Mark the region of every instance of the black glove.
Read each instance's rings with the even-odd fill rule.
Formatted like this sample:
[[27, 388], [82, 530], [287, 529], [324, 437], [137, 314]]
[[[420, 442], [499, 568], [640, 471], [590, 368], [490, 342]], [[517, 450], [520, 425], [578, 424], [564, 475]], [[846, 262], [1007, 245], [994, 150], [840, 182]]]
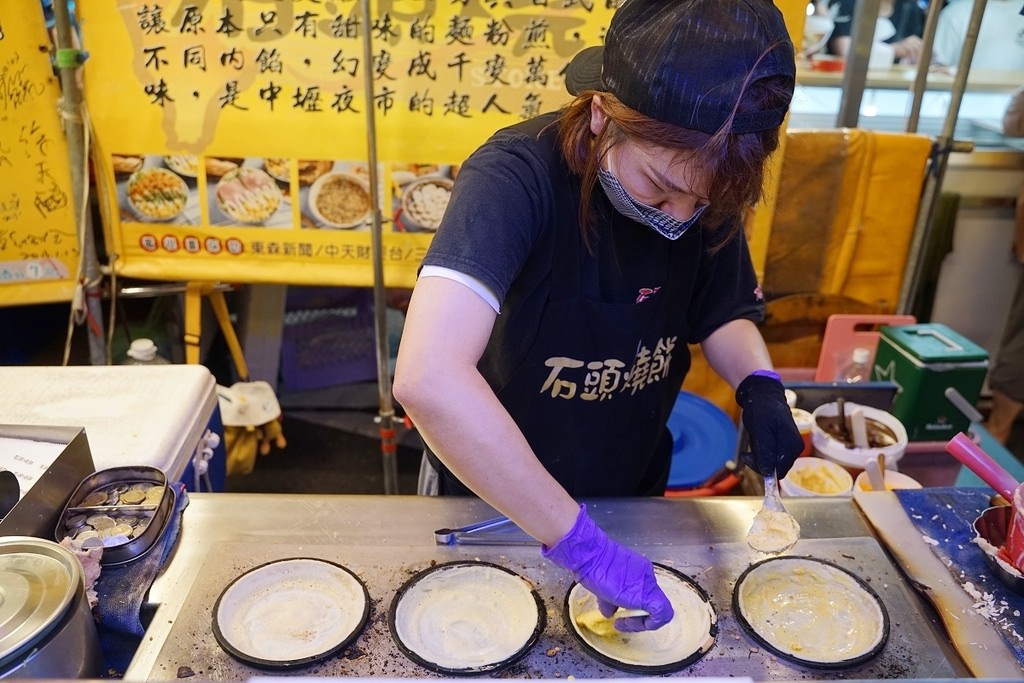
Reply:
[[753, 468], [763, 475], [775, 471], [780, 479], [787, 474], [803, 447], [803, 441], [786, 400], [784, 386], [777, 378], [752, 373], [740, 383], [736, 391], [736, 399], [742, 410], [742, 421], [747, 434], [753, 458]]

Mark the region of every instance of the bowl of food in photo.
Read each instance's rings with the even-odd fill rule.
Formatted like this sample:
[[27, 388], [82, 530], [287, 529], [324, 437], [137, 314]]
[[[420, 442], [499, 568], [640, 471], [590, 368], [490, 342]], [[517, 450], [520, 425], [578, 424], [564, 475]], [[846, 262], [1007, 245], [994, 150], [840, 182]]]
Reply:
[[325, 160], [300, 160], [297, 161], [299, 185], [305, 187], [310, 186], [319, 178], [330, 171], [333, 167], [333, 161]]
[[243, 224], [263, 224], [278, 210], [283, 199], [281, 191], [274, 179], [261, 169], [246, 167], [241, 167], [224, 175], [216, 184], [215, 195], [218, 208], [228, 217]]
[[402, 222], [407, 229], [415, 231], [427, 231], [432, 232], [437, 230], [447, 206], [451, 195], [453, 184], [451, 179], [440, 177], [422, 177], [405, 185], [402, 197]]
[[308, 198], [309, 211], [318, 223], [325, 227], [341, 229], [351, 229], [365, 224], [371, 209], [371, 199], [367, 182], [359, 176], [342, 172], [330, 172], [319, 177], [309, 189]]
[[203, 163], [206, 174], [209, 178], [220, 178], [228, 173], [236, 170], [242, 166], [244, 159], [240, 157], [205, 157]]
[[141, 155], [134, 155], [112, 154], [111, 159], [113, 170], [116, 175], [125, 175], [133, 173], [139, 170], [143, 167], [144, 159]]
[[187, 202], [189, 189], [184, 180], [177, 174], [164, 168], [154, 167], [137, 170], [129, 178], [126, 185], [126, 198], [130, 207], [143, 221], [164, 222], [173, 220], [181, 214]]
[[266, 172], [275, 179], [286, 183], [290, 181], [290, 176], [289, 159], [285, 158], [265, 158], [263, 161], [263, 167]]
[[183, 176], [193, 178], [197, 177], [198, 173], [198, 158], [194, 155], [168, 155], [164, 157], [164, 162], [167, 167], [176, 173]]

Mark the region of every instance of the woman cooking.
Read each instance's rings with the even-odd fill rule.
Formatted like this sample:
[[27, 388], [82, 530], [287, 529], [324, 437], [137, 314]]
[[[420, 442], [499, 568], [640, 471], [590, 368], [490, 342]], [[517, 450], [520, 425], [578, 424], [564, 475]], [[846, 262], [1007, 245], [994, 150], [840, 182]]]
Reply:
[[476, 494], [541, 542], [542, 553], [595, 593], [606, 617], [618, 607], [643, 609], [648, 615], [619, 618], [615, 626], [624, 631], [655, 629], [672, 619], [672, 607], [655, 581], [652, 562], [603, 534], [578, 497], [662, 495], [672, 459], [667, 420], [690, 364], [687, 343], [700, 343], [712, 367], [735, 388], [758, 471], [785, 474], [803, 445], [756, 323], [763, 317], [763, 302], [742, 231], [741, 216], [760, 197], [766, 160], [776, 148], [795, 82], [794, 50], [781, 14], [769, 0], [628, 0], [614, 13], [602, 49], [585, 50], [572, 62], [566, 83], [589, 84], [563, 109], [497, 132], [462, 165], [446, 214], [426, 256], [408, 310], [392, 389], [427, 444], [425, 477], [442, 494]]

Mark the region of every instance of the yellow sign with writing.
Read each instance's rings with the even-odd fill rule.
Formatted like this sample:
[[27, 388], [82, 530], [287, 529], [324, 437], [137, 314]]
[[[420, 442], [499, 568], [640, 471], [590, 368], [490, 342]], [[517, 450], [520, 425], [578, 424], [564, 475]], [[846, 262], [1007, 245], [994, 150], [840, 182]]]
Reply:
[[5, 0], [0, 6], [0, 178], [0, 306], [72, 300], [80, 257], [80, 244], [75, 221], [68, 149], [58, 114], [59, 84], [50, 62], [50, 40], [47, 34], [41, 5], [38, 0]]
[[[122, 274], [145, 278], [361, 286], [373, 284], [372, 233], [375, 205], [379, 209], [385, 284], [409, 287], [445, 207], [460, 163], [495, 130], [560, 106], [569, 99], [562, 74], [571, 57], [584, 47], [599, 44], [618, 0], [374, 0], [367, 19], [356, 0], [168, 1], [79, 3], [86, 62], [85, 91], [96, 139], [93, 152], [113, 269]], [[369, 114], [372, 118], [378, 167], [369, 173]]]

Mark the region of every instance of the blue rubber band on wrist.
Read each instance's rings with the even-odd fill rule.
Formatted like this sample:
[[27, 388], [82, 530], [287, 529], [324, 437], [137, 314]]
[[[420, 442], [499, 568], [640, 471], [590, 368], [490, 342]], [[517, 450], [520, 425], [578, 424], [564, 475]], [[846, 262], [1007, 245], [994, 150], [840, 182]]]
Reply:
[[753, 376], [759, 376], [768, 377], [773, 379], [777, 381], [781, 381], [781, 376], [777, 373], [772, 370], [764, 369], [754, 370], [751, 374]]

